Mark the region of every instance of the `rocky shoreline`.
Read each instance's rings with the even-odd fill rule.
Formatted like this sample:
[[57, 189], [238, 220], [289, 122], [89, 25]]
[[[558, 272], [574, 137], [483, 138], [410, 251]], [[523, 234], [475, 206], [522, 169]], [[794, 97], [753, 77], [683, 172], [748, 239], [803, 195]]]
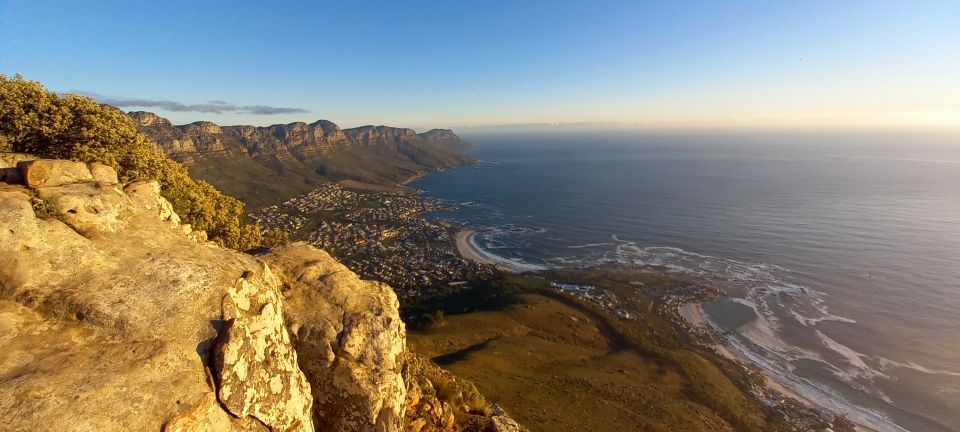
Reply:
[[[699, 306], [701, 303], [722, 295], [723, 291], [695, 281], [683, 281], [677, 280], [678, 289], [658, 294], [663, 305], [659, 313], [681, 327], [690, 337], [690, 343], [701, 345], [734, 364], [748, 374], [755, 369], [751, 362], [726, 345], [722, 336], [717, 334]], [[873, 431], [867, 427], [854, 424], [807, 398], [779, 383], [774, 377], [764, 373], [762, 382], [745, 387], [744, 390], [779, 414], [785, 422], [801, 430], [818, 430], [814, 425], [833, 424], [834, 430]], [[481, 263], [495, 265], [503, 271], [518, 273], [524, 271], [509, 267], [510, 262], [494, 260], [477, 248], [472, 241], [477, 232], [471, 229], [464, 229], [458, 232], [456, 239], [457, 249], [463, 258]], [[587, 290], [564, 288], [581, 286], [552, 282], [560, 294], [572, 296], [619, 315], [621, 319], [628, 320], [632, 318], [629, 313], [619, 310], [608, 297], [590, 295]], [[661, 272], [651, 268], [646, 271]], [[641, 284], [636, 289], [645, 290]], [[572, 268], [563, 271], [578, 271]], [[674, 278], [664, 273], [665, 277]]]
[[[772, 404], [780, 405], [785, 410], [788, 406], [791, 411], [796, 411], [798, 406], [802, 406], [811, 413], [816, 413], [825, 418], [834, 417], [838, 415], [820, 401], [809, 398], [790, 388], [775, 375], [755, 364], [735, 347], [728, 344], [726, 338], [721, 335], [702, 309], [702, 303], [692, 302], [681, 305], [677, 309], [678, 315], [686, 321], [692, 334], [697, 334], [702, 344], [714, 350], [719, 355], [732, 361], [758, 368], [764, 378], [763, 387], [756, 390], [759, 396]], [[877, 432], [866, 425], [851, 422], [846, 426], [852, 426], [856, 431], [865, 432]]]

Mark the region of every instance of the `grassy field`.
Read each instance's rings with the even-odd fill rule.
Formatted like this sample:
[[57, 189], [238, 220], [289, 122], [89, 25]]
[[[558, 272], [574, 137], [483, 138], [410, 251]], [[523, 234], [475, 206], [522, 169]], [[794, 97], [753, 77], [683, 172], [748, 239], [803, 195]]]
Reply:
[[283, 163], [257, 160], [250, 158], [212, 158], [199, 161], [196, 165], [188, 167], [192, 178], [206, 180], [225, 193], [241, 200], [249, 211], [268, 206], [311, 191], [321, 184], [331, 180], [314, 172], [296, 161], [290, 161]]
[[395, 146], [377, 145], [350, 147], [304, 162], [292, 159], [270, 160], [243, 157], [229, 158], [222, 157], [201, 159], [188, 168], [192, 177], [209, 182], [225, 193], [241, 200], [252, 210], [279, 203], [312, 190], [319, 184], [336, 181], [349, 188], [371, 191], [406, 193], [411, 190], [397, 185], [420, 173], [443, 169], [473, 162], [472, 158], [425, 145], [419, 147], [409, 144], [399, 144]]
[[[539, 276], [506, 275], [468, 292], [430, 305], [410, 306], [408, 314], [422, 313], [441, 304], [446, 313], [442, 321], [427, 325], [410, 325], [408, 342], [412, 350], [432, 359], [442, 367], [475, 383], [486, 398], [499, 403], [532, 431], [680, 431], [777, 430], [768, 420], [763, 409], [741, 389], [748, 380], [711, 353], [684, 342], [670, 323], [655, 313], [655, 300], [638, 292], [636, 282], [641, 280], [645, 289], [665, 288], [670, 279], [649, 274], [602, 271], [579, 271]], [[547, 283], [552, 280], [574, 283], [588, 282], [615, 291], [627, 304], [630, 311], [640, 316], [638, 321], [624, 321], [601, 308], [552, 291]]]

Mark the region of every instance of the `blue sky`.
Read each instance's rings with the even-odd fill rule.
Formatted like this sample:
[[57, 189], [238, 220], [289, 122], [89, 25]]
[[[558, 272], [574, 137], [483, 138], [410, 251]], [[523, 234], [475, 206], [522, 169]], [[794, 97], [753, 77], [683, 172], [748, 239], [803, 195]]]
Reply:
[[[387, 124], [420, 128], [542, 122], [608, 122], [664, 126], [913, 127], [960, 127], [960, 1], [588, 1], [439, 1], [345, 2], [89, 1], [0, 0], [0, 74], [20, 73], [58, 91], [82, 91], [107, 101], [156, 105], [124, 108], [153, 110], [179, 123], [204, 119], [224, 124], [266, 124], [330, 119], [344, 126]], [[218, 113], [210, 112], [210, 101], [225, 102]]]

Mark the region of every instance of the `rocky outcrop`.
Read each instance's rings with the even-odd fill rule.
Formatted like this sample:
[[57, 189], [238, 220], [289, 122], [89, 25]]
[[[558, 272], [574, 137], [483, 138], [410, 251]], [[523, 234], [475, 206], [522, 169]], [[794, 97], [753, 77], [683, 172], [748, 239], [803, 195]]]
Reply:
[[135, 112], [129, 112], [128, 115], [135, 120], [139, 126], [145, 127], [164, 126], [172, 126], [168, 119], [159, 116], [151, 112], [137, 111]]
[[397, 298], [390, 286], [377, 282], [360, 280], [357, 276], [326, 253], [303, 243], [296, 243], [267, 253], [261, 258], [277, 271], [285, 286], [284, 297], [286, 320], [292, 334], [293, 344], [300, 355], [300, 366], [311, 382], [314, 400], [314, 420], [318, 430], [357, 431], [396, 431], [401, 427], [406, 392], [402, 376], [405, 345], [405, 329], [399, 315]]
[[[26, 185], [0, 185], [0, 324], [4, 329], [0, 338], [0, 409], [5, 427], [14, 430], [157, 430], [166, 424], [169, 430], [312, 430], [312, 398], [281, 319], [282, 311], [278, 281], [265, 264], [251, 257], [197, 241], [182, 227], [154, 181], [140, 181], [127, 184], [98, 180], [85, 164], [63, 161], [37, 160], [17, 163]], [[116, 178], [106, 166], [93, 166], [100, 180]]]
[[[161, 195], [159, 183], [145, 179], [119, 184], [115, 170], [103, 164], [37, 159], [29, 155], [0, 153], [0, 168], [5, 181], [0, 184], [0, 421], [4, 430], [59, 431], [332, 431], [353, 432], [518, 430], [515, 423], [484, 400], [474, 386], [405, 351], [405, 329], [399, 315], [397, 297], [387, 285], [362, 279], [322, 251], [300, 242], [253, 256], [221, 248], [185, 225]], [[437, 394], [439, 387], [458, 390]]]
[[154, 180], [117, 184], [115, 171], [104, 165], [33, 159], [26, 155], [2, 154], [0, 161], [11, 183], [0, 183], [0, 415], [4, 430], [61, 431], [118, 431], [141, 430], [195, 431], [313, 431], [397, 431], [404, 395], [399, 356], [405, 343], [395, 297], [387, 286], [363, 281], [318, 250], [299, 245], [270, 253], [262, 259], [218, 247], [181, 224]]
[[343, 130], [330, 121], [322, 120], [311, 123], [298, 122], [261, 127], [247, 126], [220, 126], [210, 122], [197, 122], [176, 127], [167, 120], [153, 113], [139, 111], [127, 113], [138, 124], [138, 128], [173, 158], [191, 165], [199, 159], [215, 157], [251, 157], [261, 159], [290, 159], [306, 162], [341, 151], [363, 147], [411, 146], [437, 153], [437, 159], [448, 159], [450, 165], [467, 162], [470, 158], [456, 157], [454, 153], [470, 146], [449, 130], [436, 129], [419, 135], [412, 129], [381, 126], [365, 126]]
[[17, 183], [22, 183], [23, 179], [17, 165], [19, 162], [33, 160], [37, 158], [29, 154], [17, 153], [6, 153], [0, 152], [0, 182]]
[[488, 402], [473, 383], [458, 377], [439, 367], [431, 361], [415, 353], [407, 352], [404, 373], [404, 381], [407, 386], [407, 396], [404, 413], [405, 419], [405, 431], [410, 432], [518, 432], [526, 430], [515, 421], [497, 404]]
[[492, 412], [488, 428], [488, 432], [522, 432], [524, 429], [517, 422], [507, 415], [505, 411], [495, 403], [492, 407]]
[[468, 148], [472, 145], [465, 141], [451, 130], [449, 129], [433, 129], [419, 135], [427, 141], [444, 149], [458, 152]]

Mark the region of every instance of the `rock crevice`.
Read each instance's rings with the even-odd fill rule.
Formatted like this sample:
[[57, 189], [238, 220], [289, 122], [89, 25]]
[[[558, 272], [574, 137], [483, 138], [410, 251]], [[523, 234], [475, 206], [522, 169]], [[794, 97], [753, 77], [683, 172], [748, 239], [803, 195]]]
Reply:
[[[129, 430], [226, 431], [399, 430], [396, 408], [402, 406], [403, 385], [397, 360], [405, 342], [393, 294], [387, 286], [362, 281], [320, 251], [298, 247], [273, 252], [262, 259], [216, 246], [181, 223], [153, 180], [119, 184], [114, 170], [102, 165], [38, 159], [25, 155], [0, 154], [0, 348], [0, 421], [11, 430], [58, 431], [125, 431]], [[329, 268], [338, 272], [330, 278], [319, 280]], [[297, 324], [292, 338], [288, 324]], [[284, 281], [294, 284], [284, 293]], [[322, 404], [313, 403], [319, 393]]]
[[[405, 329], [399, 315], [397, 297], [388, 285], [362, 279], [324, 252], [299, 242], [253, 256], [219, 247], [181, 221], [154, 181], [142, 180], [119, 184], [116, 172], [104, 165], [41, 159], [21, 154], [0, 153], [0, 406], [0, 422], [5, 430], [58, 431], [290, 431], [391, 432], [403, 430], [405, 417], [413, 407], [426, 406], [415, 382], [404, 385], [404, 370], [409, 372]], [[454, 407], [430, 398], [432, 429], [421, 418], [406, 426], [409, 430], [456, 430]], [[506, 416], [489, 420], [490, 430], [516, 430]]]

